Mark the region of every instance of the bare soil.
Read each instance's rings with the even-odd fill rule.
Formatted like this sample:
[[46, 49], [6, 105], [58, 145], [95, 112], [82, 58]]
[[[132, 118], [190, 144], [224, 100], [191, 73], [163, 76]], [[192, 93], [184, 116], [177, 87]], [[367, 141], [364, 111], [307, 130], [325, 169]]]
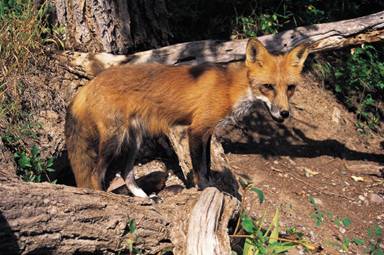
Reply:
[[[257, 106], [252, 116], [247, 117], [239, 124], [221, 128], [217, 132], [222, 139], [225, 150], [236, 175], [247, 179], [264, 192], [266, 197], [266, 202], [260, 205], [256, 194], [248, 191], [243, 198], [244, 208], [251, 215], [259, 219], [265, 212], [270, 223], [277, 207], [281, 208], [283, 228], [294, 227], [303, 232], [310, 240], [321, 245], [324, 254], [337, 254], [341, 252], [338, 245], [344, 237], [367, 239], [368, 228], [375, 224], [384, 229], [384, 138], [378, 134], [360, 134], [356, 129], [354, 115], [346, 110], [329, 91], [324, 90], [319, 83], [308, 77], [306, 84], [298, 88], [293, 100], [293, 117], [283, 125], [274, 123], [264, 110]], [[314, 197], [320, 211], [325, 212], [324, 221], [318, 228], [312, 218], [314, 207], [309, 201], [310, 196]], [[348, 217], [353, 223], [347, 228], [336, 226], [326, 214], [332, 214], [332, 219]], [[351, 245], [349, 254], [365, 254], [364, 248]]]

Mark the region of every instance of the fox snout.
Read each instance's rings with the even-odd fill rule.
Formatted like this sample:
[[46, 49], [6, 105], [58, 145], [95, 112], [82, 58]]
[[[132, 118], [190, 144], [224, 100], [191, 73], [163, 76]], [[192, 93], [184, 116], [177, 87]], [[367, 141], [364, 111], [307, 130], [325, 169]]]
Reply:
[[[268, 107], [270, 112], [274, 120], [280, 122], [284, 122], [288, 117], [289, 119], [290, 114], [289, 109], [285, 109], [277, 106], [278, 105], [273, 104], [272, 103], [270, 108]], [[266, 105], [268, 106], [268, 104]]]
[[269, 111], [269, 112], [274, 120], [281, 123], [288, 119], [290, 115], [289, 105], [287, 106], [280, 106], [277, 104], [273, 102], [267, 97], [262, 95], [258, 95], [257, 97], [256, 95], [256, 99], [261, 100], [265, 104]]

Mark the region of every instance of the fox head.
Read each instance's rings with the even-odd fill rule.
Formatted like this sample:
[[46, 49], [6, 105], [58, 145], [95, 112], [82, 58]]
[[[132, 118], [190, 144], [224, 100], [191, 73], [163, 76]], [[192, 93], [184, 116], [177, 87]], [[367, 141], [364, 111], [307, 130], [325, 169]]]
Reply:
[[290, 113], [289, 100], [294, 94], [296, 86], [302, 82], [302, 77], [301, 73], [305, 61], [308, 55], [308, 49], [302, 45], [296, 47], [289, 52], [282, 55], [271, 55], [259, 40], [255, 39], [250, 39], [247, 44], [245, 66], [246, 64], [250, 89], [253, 97], [263, 101], [268, 108], [274, 120], [282, 122], [289, 117]]

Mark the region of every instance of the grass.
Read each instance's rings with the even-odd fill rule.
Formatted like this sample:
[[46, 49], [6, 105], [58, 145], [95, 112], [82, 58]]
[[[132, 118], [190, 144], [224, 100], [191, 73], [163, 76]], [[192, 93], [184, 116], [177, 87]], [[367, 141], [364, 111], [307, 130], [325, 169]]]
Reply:
[[1, 72], [3, 78], [0, 82], [3, 83], [6, 78], [11, 74], [23, 72], [30, 61], [34, 61], [38, 55], [43, 54], [43, 43], [42, 36], [45, 26], [44, 15], [46, 11], [46, 5], [39, 10], [35, 9], [32, 1], [5, 1], [0, 3], [0, 56], [1, 60], [0, 64]]
[[30, 103], [33, 99], [24, 97], [24, 93], [29, 85], [27, 77], [29, 73], [33, 72], [35, 66], [46, 61], [46, 49], [48, 45], [55, 48], [63, 48], [63, 43], [61, 39], [62, 33], [62, 28], [49, 25], [48, 20], [53, 9], [48, 2], [44, 2], [38, 7], [34, 6], [34, 1], [30, 0], [5, 0], [0, 2], [0, 137], [9, 150], [15, 153], [15, 160], [18, 166], [18, 172], [24, 180], [35, 181], [49, 180], [47, 173], [52, 170], [52, 159], [42, 159], [38, 147], [29, 145], [37, 142], [40, 125], [33, 120]]

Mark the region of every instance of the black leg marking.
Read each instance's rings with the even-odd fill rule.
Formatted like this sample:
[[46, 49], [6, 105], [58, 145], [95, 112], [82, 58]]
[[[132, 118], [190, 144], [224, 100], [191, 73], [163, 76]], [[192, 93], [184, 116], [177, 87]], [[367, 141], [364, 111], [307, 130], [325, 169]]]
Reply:
[[189, 130], [189, 147], [191, 156], [193, 171], [195, 185], [197, 185], [201, 189], [205, 188], [208, 185], [210, 172], [210, 144], [211, 136], [208, 132], [203, 135], [194, 133], [192, 130]]

